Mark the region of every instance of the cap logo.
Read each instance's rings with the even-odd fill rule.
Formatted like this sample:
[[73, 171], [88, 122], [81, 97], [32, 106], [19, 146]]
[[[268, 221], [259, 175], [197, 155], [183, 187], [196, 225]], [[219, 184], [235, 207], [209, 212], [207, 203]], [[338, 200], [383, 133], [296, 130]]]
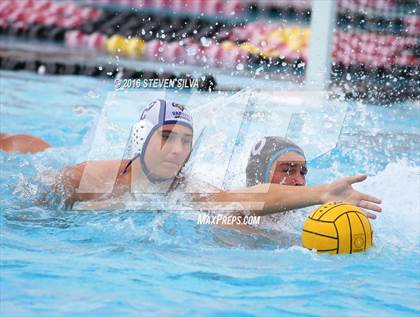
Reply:
[[259, 155], [261, 154], [261, 151], [264, 146], [266, 142], [266, 138], [263, 138], [263, 139], [256, 143], [252, 149], [251, 152], [252, 156]]
[[181, 110], [182, 111], [186, 110], [185, 109], [185, 106], [181, 104], [178, 104], [173, 102], [172, 105], [172, 106], [177, 108]]
[[145, 119], [146, 115], [146, 113], [152, 109], [157, 103], [158, 102], [154, 101], [153, 102], [149, 104], [147, 108], [145, 108], [141, 115], [140, 120], [141, 120]]

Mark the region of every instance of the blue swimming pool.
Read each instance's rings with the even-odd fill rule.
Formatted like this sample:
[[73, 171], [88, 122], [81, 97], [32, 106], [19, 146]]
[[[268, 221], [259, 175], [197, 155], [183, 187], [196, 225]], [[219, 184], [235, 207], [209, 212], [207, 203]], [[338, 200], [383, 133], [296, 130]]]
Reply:
[[[175, 95], [184, 100], [193, 100], [198, 125], [207, 117], [206, 125], [210, 126], [200, 146], [201, 150], [217, 154], [217, 137], [234, 136], [234, 141], [245, 146], [245, 137], [276, 132], [294, 137], [300, 142], [313, 146], [308, 177], [309, 184], [325, 182], [341, 176], [365, 172], [371, 177], [356, 187], [383, 199], [383, 213], [372, 221], [375, 245], [366, 253], [333, 256], [316, 254], [299, 246], [300, 230], [305, 217], [312, 209], [286, 214], [279, 223], [266, 224], [263, 235], [252, 235], [210, 226], [198, 225], [192, 215], [169, 210], [165, 212], [76, 212], [62, 209], [59, 205], [46, 207], [35, 204], [39, 193], [45, 189], [36, 176], [48, 170], [94, 158], [110, 157], [124, 151], [126, 134], [138, 103], [147, 101], [158, 92], [145, 90], [136, 92], [140, 97], [134, 100], [130, 93], [120, 92], [117, 104], [113, 106], [114, 91], [112, 81], [70, 76], [42, 76], [21, 72], [1, 71], [1, 131], [13, 133], [30, 133], [46, 139], [54, 148], [36, 155], [10, 154], [0, 153], [0, 177], [1, 235], [0, 316], [215, 316], [418, 316], [420, 312], [420, 161], [420, 104], [397, 104], [386, 107], [339, 103], [344, 112], [328, 112], [339, 129], [328, 130], [328, 123], [318, 121], [317, 109], [297, 109], [292, 106], [269, 107], [263, 104], [256, 112], [255, 124], [232, 132], [235, 113], [230, 117], [216, 111], [217, 125], [224, 128], [213, 133], [211, 115], [200, 108], [199, 99], [203, 104], [218, 96], [205, 94], [191, 97], [186, 91]], [[209, 154], [202, 154], [203, 169], [216, 164], [212, 173], [218, 174], [220, 168]], [[95, 128], [106, 117], [106, 138], [99, 141]], [[259, 125], [270, 115], [280, 128], [276, 130]], [[292, 114], [287, 125], [281, 124], [285, 113]], [[92, 150], [92, 144], [104, 145]], [[314, 128], [321, 134], [313, 137]]]

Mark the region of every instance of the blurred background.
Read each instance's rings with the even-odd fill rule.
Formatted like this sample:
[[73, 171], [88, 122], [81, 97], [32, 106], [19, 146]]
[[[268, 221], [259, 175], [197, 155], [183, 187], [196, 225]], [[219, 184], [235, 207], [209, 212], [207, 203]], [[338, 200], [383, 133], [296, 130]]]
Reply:
[[[53, 146], [35, 155], [0, 152], [0, 316], [222, 316], [420, 316], [420, 173], [420, 111], [419, 95], [420, 29], [419, 0], [396, 0], [252, 0], [98, 0], [94, 1], [0, 0], [0, 132], [34, 134]], [[245, 186], [245, 169], [251, 148], [259, 138], [270, 135], [285, 136], [302, 146], [307, 155], [308, 185], [325, 183], [341, 177], [364, 173], [370, 177], [355, 189], [383, 198], [383, 211], [373, 223], [374, 245], [367, 253], [333, 256], [316, 254], [300, 246], [302, 223], [313, 207], [269, 218], [255, 235], [196, 223], [200, 210], [179, 210], [179, 206], [161, 207], [161, 197], [156, 197], [156, 212], [129, 207], [119, 211], [79, 212], [63, 208], [63, 195], [50, 193], [55, 169], [93, 159], [121, 159], [132, 126], [141, 110], [155, 98], [164, 98], [173, 99], [188, 106], [194, 117], [194, 145], [190, 173], [223, 189]], [[197, 79], [198, 86], [181, 89], [115, 89], [116, 79]], [[318, 97], [317, 93], [327, 91], [330, 101]], [[49, 200], [47, 207], [39, 204], [40, 198]]]
[[363, 100], [373, 103], [386, 103], [419, 98], [420, 32], [419, 0], [348, 0], [326, 1], [296, 0], [292, 1], [280, 0], [83, 0], [64, 1], [56, 0], [5, 0], [0, 2], [0, 68], [6, 70], [27, 70], [38, 73], [97, 76], [108, 78], [152, 79], [157, 78], [196, 78], [200, 80], [200, 90], [237, 90], [247, 87], [265, 87], [280, 82], [302, 85], [309, 62], [311, 33], [311, 19], [316, 4], [332, 3], [332, 16], [321, 12], [320, 19], [330, 24], [330, 33], [324, 34], [328, 45], [328, 66], [322, 66], [329, 72], [326, 86], [345, 98]]

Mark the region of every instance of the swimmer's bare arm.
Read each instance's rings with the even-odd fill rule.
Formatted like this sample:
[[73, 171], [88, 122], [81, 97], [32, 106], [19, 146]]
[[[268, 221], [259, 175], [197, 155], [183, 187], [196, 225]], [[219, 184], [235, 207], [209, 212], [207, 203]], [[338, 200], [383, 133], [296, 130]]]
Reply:
[[[328, 184], [313, 186], [289, 186], [273, 184], [263, 184], [235, 191], [222, 192], [202, 195], [202, 194], [193, 195], [193, 199], [197, 202], [219, 204], [224, 204], [239, 203], [253, 215], [261, 215], [261, 216], [304, 207], [321, 204], [332, 201], [340, 201], [356, 205], [365, 209], [380, 212], [381, 208], [377, 204], [381, 203], [380, 199], [357, 191], [351, 187], [352, 184], [365, 180], [367, 176], [363, 176], [346, 177]], [[369, 218], [375, 218], [374, 214], [368, 213]]]
[[65, 206], [70, 207], [77, 201], [83, 201], [96, 200], [115, 197], [121, 195], [124, 191], [125, 187], [130, 183], [129, 176], [130, 173], [123, 177], [117, 177], [123, 165], [121, 160], [110, 160], [108, 161], [92, 161], [81, 163], [76, 165], [63, 168], [56, 179], [53, 189], [56, 192], [65, 195]]

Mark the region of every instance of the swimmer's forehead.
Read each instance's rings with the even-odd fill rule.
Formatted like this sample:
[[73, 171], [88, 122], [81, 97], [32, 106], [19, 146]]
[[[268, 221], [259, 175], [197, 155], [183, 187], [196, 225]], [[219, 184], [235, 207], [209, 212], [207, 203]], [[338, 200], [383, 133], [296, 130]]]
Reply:
[[192, 131], [190, 128], [183, 126], [185, 125], [175, 124], [167, 124], [158, 128], [158, 131], [163, 132], [169, 133], [182, 136], [185, 137], [191, 137], [193, 136]]
[[305, 163], [306, 165], [306, 161], [304, 157], [304, 156], [301, 155], [295, 152], [287, 152], [280, 156], [276, 161], [277, 163], [284, 164], [288, 164]]

